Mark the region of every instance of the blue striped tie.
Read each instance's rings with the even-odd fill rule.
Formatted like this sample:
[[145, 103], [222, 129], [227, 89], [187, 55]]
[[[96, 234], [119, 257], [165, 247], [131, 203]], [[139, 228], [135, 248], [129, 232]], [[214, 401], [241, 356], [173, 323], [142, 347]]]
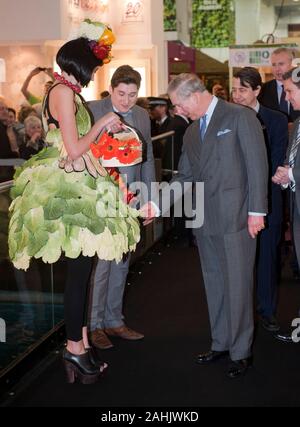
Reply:
[[201, 119], [200, 132], [202, 142], [203, 141], [206, 130], [206, 123], [207, 115], [205, 114]]
[[[300, 141], [300, 121], [298, 124], [297, 135], [293, 142], [290, 153], [289, 158], [289, 164], [290, 168], [293, 168], [295, 164], [296, 155], [297, 155], [298, 148]], [[291, 191], [295, 192], [296, 183], [293, 181], [289, 184]]]

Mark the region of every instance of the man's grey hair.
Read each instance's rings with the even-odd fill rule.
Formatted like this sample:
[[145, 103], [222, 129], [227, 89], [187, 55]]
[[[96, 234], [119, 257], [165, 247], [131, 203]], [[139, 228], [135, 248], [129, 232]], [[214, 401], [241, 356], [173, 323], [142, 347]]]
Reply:
[[292, 62], [295, 57], [295, 53], [293, 49], [284, 47], [282, 47], [275, 49], [272, 53], [272, 55], [276, 55], [280, 54], [285, 53], [289, 56], [290, 61]]
[[169, 84], [168, 89], [168, 94], [175, 92], [177, 96], [184, 99], [189, 98], [190, 95], [197, 92], [202, 92], [206, 91], [206, 87], [197, 75], [193, 74], [186, 73], [182, 73], [174, 78]]

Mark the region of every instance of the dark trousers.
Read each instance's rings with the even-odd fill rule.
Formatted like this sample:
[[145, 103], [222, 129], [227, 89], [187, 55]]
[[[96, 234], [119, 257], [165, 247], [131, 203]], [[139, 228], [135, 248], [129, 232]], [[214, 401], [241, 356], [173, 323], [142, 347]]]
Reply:
[[64, 296], [64, 302], [65, 322], [67, 339], [69, 340], [79, 342], [82, 338], [82, 328], [87, 325], [87, 318], [88, 288], [89, 284], [93, 258], [80, 255], [77, 259], [67, 259], [67, 278]]
[[293, 199], [292, 203], [293, 207], [293, 237], [295, 245], [296, 253], [298, 261], [299, 264], [300, 258], [300, 215], [297, 208], [295, 199], [293, 194]]
[[257, 265], [257, 300], [258, 310], [261, 315], [266, 317], [270, 317], [275, 314], [277, 302], [278, 278], [279, 247], [281, 235], [281, 224], [271, 224], [269, 227], [262, 231], [258, 240]]
[[299, 256], [297, 256], [296, 251], [294, 235], [293, 226], [294, 228], [294, 222], [293, 218], [294, 214], [293, 209], [294, 211], [295, 197], [295, 193], [289, 190], [287, 193], [287, 199], [289, 208], [290, 226], [291, 234], [292, 252], [291, 257], [290, 266], [293, 272], [294, 273], [298, 274], [299, 272]]

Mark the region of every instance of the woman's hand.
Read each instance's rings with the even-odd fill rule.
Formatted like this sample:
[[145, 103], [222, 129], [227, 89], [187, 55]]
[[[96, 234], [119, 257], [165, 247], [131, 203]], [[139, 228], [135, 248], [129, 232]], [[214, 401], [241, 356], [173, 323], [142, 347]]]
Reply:
[[98, 121], [102, 128], [106, 128], [107, 130], [112, 132], [115, 133], [123, 129], [123, 125], [121, 120], [119, 116], [116, 114], [112, 112], [111, 112], [107, 114], [100, 119]]
[[42, 130], [38, 130], [40, 131], [35, 131], [32, 135], [30, 139], [32, 143], [36, 143], [40, 138], [41, 140], [42, 134]]
[[38, 67], [34, 68], [29, 74], [28, 77], [32, 78], [33, 77], [36, 75], [38, 75], [41, 71], [40, 67]]

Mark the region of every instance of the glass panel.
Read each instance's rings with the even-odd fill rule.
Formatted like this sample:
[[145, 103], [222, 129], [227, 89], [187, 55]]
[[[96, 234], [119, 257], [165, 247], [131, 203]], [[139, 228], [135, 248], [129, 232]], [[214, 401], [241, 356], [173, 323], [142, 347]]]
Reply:
[[64, 290], [66, 279], [66, 275], [67, 271], [65, 258], [62, 256], [60, 260], [52, 265], [53, 272], [52, 270], [53, 280], [53, 312], [54, 326], [61, 322], [64, 318], [64, 310], [63, 306], [64, 300]]
[[53, 279], [53, 267], [38, 260], [33, 260], [29, 268], [26, 272], [15, 269], [9, 259], [7, 239], [9, 218], [8, 220], [8, 210], [10, 203], [9, 189], [3, 185], [0, 191], [0, 314], [0, 359], [0, 376], [2, 370], [6, 368], [12, 363], [36, 346], [41, 340], [45, 334], [49, 332], [63, 317], [63, 299], [61, 293], [54, 295], [53, 290], [54, 286]]

